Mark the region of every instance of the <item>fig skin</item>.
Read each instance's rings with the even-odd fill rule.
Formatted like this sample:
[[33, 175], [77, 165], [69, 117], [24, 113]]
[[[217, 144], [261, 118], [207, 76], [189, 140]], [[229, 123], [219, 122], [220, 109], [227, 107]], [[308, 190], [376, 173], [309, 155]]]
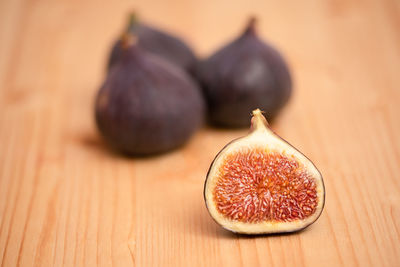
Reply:
[[209, 122], [217, 126], [226, 127], [249, 127], [248, 115], [256, 107], [263, 109], [268, 120], [272, 120], [286, 103], [290, 97], [292, 89], [292, 82], [288, 66], [283, 58], [278, 51], [268, 44], [259, 39], [256, 33], [255, 28], [256, 21], [255, 18], [251, 18], [243, 34], [235, 40], [221, 49], [198, 65], [198, 78], [202, 86], [207, 99], [209, 114]]
[[[131, 14], [129, 17], [128, 26], [124, 34], [129, 33], [138, 37], [138, 41], [137, 45], [141, 48], [158, 56], [176, 65], [185, 70], [192, 75], [194, 75], [197, 64], [197, 59], [194, 53], [186, 43], [178, 37], [172, 34], [139, 22], [135, 14]], [[107, 67], [109, 69], [121, 58], [122, 52], [121, 42], [119, 38], [113, 45], [109, 58]]]
[[172, 64], [142, 49], [134, 44], [127, 44], [121, 58], [110, 71], [96, 98], [95, 117], [98, 128], [106, 141], [114, 148], [129, 155], [143, 156], [161, 153], [174, 149], [184, 144], [202, 124], [205, 112], [204, 101], [199, 89], [189, 76], [184, 71]]
[[[248, 135], [234, 140], [228, 143], [217, 155], [212, 162], [208, 171], [204, 187], [204, 191], [203, 195], [207, 209], [215, 222], [227, 230], [235, 233], [249, 235], [288, 233], [300, 231], [306, 228], [318, 220], [325, 206], [325, 188], [322, 175], [309, 158], [305, 156], [299, 151], [283, 139], [270, 130], [267, 121], [259, 109], [253, 111], [253, 117], [251, 121], [251, 127]], [[255, 149], [260, 147], [271, 153], [278, 153], [287, 157], [292, 157], [302, 164], [303, 166], [315, 180], [317, 196], [317, 206], [315, 212], [308, 217], [292, 221], [277, 221], [247, 222], [236, 221], [226, 217], [216, 209], [216, 201], [214, 198], [214, 190], [220, 176], [219, 171], [223, 166], [227, 156], [243, 152], [243, 149]]]

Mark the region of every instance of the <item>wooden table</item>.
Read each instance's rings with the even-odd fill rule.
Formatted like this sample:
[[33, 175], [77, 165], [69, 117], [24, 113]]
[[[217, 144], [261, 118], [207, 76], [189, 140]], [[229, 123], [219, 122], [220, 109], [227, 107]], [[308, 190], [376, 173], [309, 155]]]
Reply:
[[[160, 1], [152, 0], [99, 2], [95, 1], [5, 0], [0, 2], [0, 261], [3, 266], [95, 266], [259, 266], [400, 266], [400, 2], [395, 0], [367, 1], [252, 1]], [[112, 40], [121, 32], [126, 14], [132, 7], [138, 10], [142, 19], [172, 30], [189, 40], [200, 56], [206, 56], [241, 32], [249, 15], [254, 14], [259, 18], [258, 28], [260, 35], [274, 43], [286, 56], [291, 66], [295, 83], [295, 92], [290, 103], [272, 127], [312, 159], [324, 175], [327, 194], [325, 210], [319, 220], [306, 230], [295, 234], [249, 237], [230, 234], [215, 224], [208, 214], [203, 201], [202, 190], [207, 169], [215, 154], [230, 140], [245, 134], [247, 130], [218, 130], [205, 127], [196, 134], [184, 148], [161, 156], [145, 159], [124, 158], [109, 151], [100, 138], [93, 122], [93, 98], [104, 76], [104, 65]]]

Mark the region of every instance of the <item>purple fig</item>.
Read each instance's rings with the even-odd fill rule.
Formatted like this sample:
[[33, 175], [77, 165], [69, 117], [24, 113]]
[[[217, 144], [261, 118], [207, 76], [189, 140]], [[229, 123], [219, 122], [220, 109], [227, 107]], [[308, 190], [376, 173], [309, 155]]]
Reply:
[[279, 52], [268, 44], [259, 39], [255, 30], [255, 24], [256, 20], [253, 17], [249, 22], [243, 34], [235, 40], [221, 49], [204, 61], [199, 64], [199, 68], [198, 77], [204, 89], [209, 108], [209, 120], [216, 125], [226, 127], [244, 127], [249, 125], [249, 118], [251, 111], [257, 107], [265, 111], [265, 116], [270, 120], [277, 115], [278, 111], [283, 107], [290, 97], [292, 86], [291, 78], [287, 64]]
[[142, 49], [134, 43], [132, 34], [127, 34], [121, 42], [121, 57], [115, 64], [110, 71], [96, 98], [95, 109], [96, 122], [101, 133], [107, 142], [116, 149], [131, 155], [148, 155], [165, 152], [178, 147], [185, 143], [199, 127], [203, 121], [204, 111], [204, 101], [199, 89], [186, 72], [169, 62]]
[[[137, 46], [145, 50], [163, 58], [180, 67], [192, 74], [194, 74], [195, 67], [197, 63], [197, 60], [193, 52], [185, 42], [176, 36], [173, 35], [139, 22], [135, 14], [134, 13], [129, 16], [128, 26], [125, 32], [130, 33], [138, 37], [138, 41]], [[121, 43], [119, 39], [113, 46], [109, 59], [108, 66], [109, 69], [118, 61], [122, 54]]]

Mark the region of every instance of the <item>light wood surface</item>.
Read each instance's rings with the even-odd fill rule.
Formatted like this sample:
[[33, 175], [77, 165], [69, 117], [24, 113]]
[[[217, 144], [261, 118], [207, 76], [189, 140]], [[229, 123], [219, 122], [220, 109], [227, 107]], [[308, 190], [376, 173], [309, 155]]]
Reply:
[[[337, 1], [224, 1], [142, 0], [134, 1], [0, 0], [0, 260], [1, 266], [238, 266], [400, 266], [400, 2], [395, 0]], [[123, 26], [125, 14], [132, 8], [137, 9], [144, 20], [174, 31], [187, 39], [201, 56], [206, 56], [241, 32], [248, 16], [255, 13], [259, 19], [258, 28], [261, 36], [276, 45], [286, 56], [291, 66], [295, 82], [295, 92], [290, 103], [273, 126], [274, 130], [311, 158], [323, 174], [327, 192], [325, 209], [319, 220], [306, 230], [295, 234], [249, 237], [230, 234], [215, 224], [205, 208], [202, 193], [206, 172], [214, 156], [229, 141], [244, 134], [246, 130], [218, 130], [205, 127], [194, 136], [184, 148], [161, 156], [145, 159], [129, 159], [111, 153], [102, 143], [93, 122], [93, 98], [104, 76], [104, 64], [110, 45]]]

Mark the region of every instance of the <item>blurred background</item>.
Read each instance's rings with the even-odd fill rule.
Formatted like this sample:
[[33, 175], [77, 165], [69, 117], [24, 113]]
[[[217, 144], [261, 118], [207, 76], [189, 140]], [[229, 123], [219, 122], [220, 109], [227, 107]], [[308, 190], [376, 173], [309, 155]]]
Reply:
[[[178, 1], [100, 1], [0, 0], [0, 262], [5, 266], [23, 265], [60, 266], [128, 265], [147, 266], [292, 266], [399, 266], [400, 249], [400, 182], [398, 175], [400, 168], [400, 89], [400, 2], [393, 0], [344, 1], [340, 0], [319, 1]], [[126, 158], [111, 152], [104, 144], [97, 131], [94, 121], [94, 97], [105, 77], [105, 66], [111, 46], [125, 26], [127, 14], [134, 9], [144, 22], [174, 33], [188, 42], [200, 58], [206, 57], [241, 34], [250, 16], [258, 17], [257, 29], [260, 37], [274, 45], [285, 57], [290, 66], [294, 84], [292, 99], [271, 127], [311, 159], [323, 174], [327, 193], [326, 207], [320, 219], [309, 229], [296, 234], [248, 238], [227, 233], [213, 222], [205, 207], [202, 194], [204, 180], [209, 166], [217, 152], [228, 142], [247, 133], [247, 129], [223, 130], [204, 126], [183, 148], [152, 158]]]

